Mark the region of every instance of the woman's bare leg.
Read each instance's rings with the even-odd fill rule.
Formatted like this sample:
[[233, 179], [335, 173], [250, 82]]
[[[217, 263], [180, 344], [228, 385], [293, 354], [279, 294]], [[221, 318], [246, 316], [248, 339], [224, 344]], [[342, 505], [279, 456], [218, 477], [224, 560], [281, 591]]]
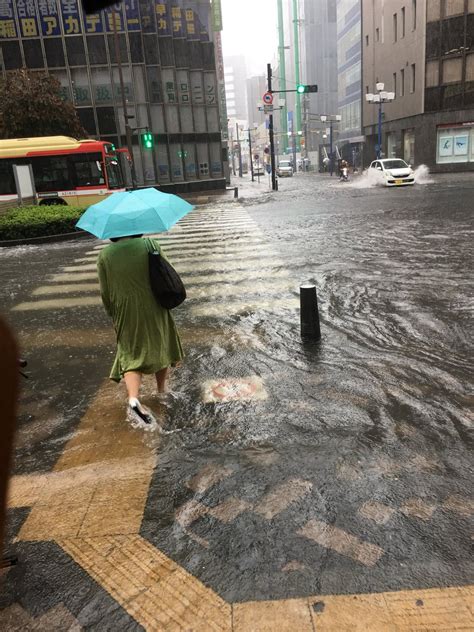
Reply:
[[169, 373], [169, 367], [165, 367], [167, 368], [162, 369], [155, 374], [158, 392], [161, 393], [167, 392], [167, 381]]
[[134, 398], [138, 399], [139, 392], [141, 384], [142, 378], [142, 373], [135, 371], [130, 371], [125, 373], [124, 374], [124, 379], [126, 386], [128, 394], [129, 399]]

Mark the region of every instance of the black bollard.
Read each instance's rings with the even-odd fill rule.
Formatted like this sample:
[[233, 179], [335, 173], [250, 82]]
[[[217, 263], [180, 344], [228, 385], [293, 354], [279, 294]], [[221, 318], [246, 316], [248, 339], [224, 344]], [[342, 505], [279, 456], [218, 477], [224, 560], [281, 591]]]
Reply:
[[316, 341], [320, 341], [321, 338], [319, 314], [316, 290], [316, 285], [300, 285], [300, 312], [301, 336], [305, 338], [310, 338]]
[[238, 197], [238, 187], [234, 187], [234, 199], [237, 199]]

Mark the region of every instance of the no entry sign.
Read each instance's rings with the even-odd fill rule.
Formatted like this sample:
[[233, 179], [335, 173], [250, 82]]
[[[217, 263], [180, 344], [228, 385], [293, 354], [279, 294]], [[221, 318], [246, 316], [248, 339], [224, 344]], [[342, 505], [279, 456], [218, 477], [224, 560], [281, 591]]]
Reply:
[[263, 100], [264, 104], [269, 105], [271, 105], [273, 102], [273, 96], [271, 92], [266, 92], [263, 96]]

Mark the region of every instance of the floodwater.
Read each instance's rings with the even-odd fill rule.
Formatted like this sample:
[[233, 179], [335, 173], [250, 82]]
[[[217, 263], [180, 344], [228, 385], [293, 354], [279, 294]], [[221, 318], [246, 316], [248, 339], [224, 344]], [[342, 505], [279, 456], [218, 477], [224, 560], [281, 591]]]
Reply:
[[[187, 356], [183, 366], [173, 371], [172, 395], [160, 402], [153, 399], [151, 382], [146, 381], [144, 401], [157, 413], [169, 434], [145, 433], [142, 441], [158, 456], [142, 525], [141, 534], [228, 600], [262, 599], [334, 592], [344, 593], [463, 584], [472, 580], [469, 558], [470, 534], [468, 516], [445, 507], [469, 507], [472, 484], [472, 333], [473, 261], [472, 180], [433, 179], [420, 166], [415, 187], [393, 190], [373, 186], [366, 174], [348, 184], [297, 176], [280, 183], [280, 193], [195, 210], [161, 243], [188, 286], [189, 300], [175, 313]], [[20, 334], [27, 336], [40, 329], [41, 351], [31, 351], [36, 383], [25, 392], [26, 409], [19, 441], [19, 471], [47, 470], [68, 440], [112, 361], [113, 335], [99, 305], [52, 312], [17, 312]], [[30, 264], [24, 279], [13, 261], [26, 250], [0, 251], [10, 303], [22, 300], [47, 277], [91, 249], [91, 242], [27, 249]], [[301, 339], [297, 289], [305, 282], [317, 286], [322, 335], [321, 344]], [[367, 563], [329, 546], [318, 534], [314, 522], [337, 528], [377, 547], [377, 557]], [[57, 347], [46, 336], [66, 329], [99, 331], [93, 346]], [[387, 521], [367, 519], [367, 503], [376, 502], [386, 509]], [[45, 424], [36, 424], [34, 407], [43, 405]], [[224, 391], [231, 401], [218, 400]]]

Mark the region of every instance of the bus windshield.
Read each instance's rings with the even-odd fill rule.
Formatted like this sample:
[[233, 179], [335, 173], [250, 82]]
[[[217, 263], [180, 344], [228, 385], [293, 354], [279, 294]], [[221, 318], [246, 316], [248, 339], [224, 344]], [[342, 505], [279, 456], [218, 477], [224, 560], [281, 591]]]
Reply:
[[123, 187], [123, 180], [121, 171], [120, 166], [117, 160], [106, 156], [106, 165], [108, 181], [108, 185], [109, 189], [115, 189]]

